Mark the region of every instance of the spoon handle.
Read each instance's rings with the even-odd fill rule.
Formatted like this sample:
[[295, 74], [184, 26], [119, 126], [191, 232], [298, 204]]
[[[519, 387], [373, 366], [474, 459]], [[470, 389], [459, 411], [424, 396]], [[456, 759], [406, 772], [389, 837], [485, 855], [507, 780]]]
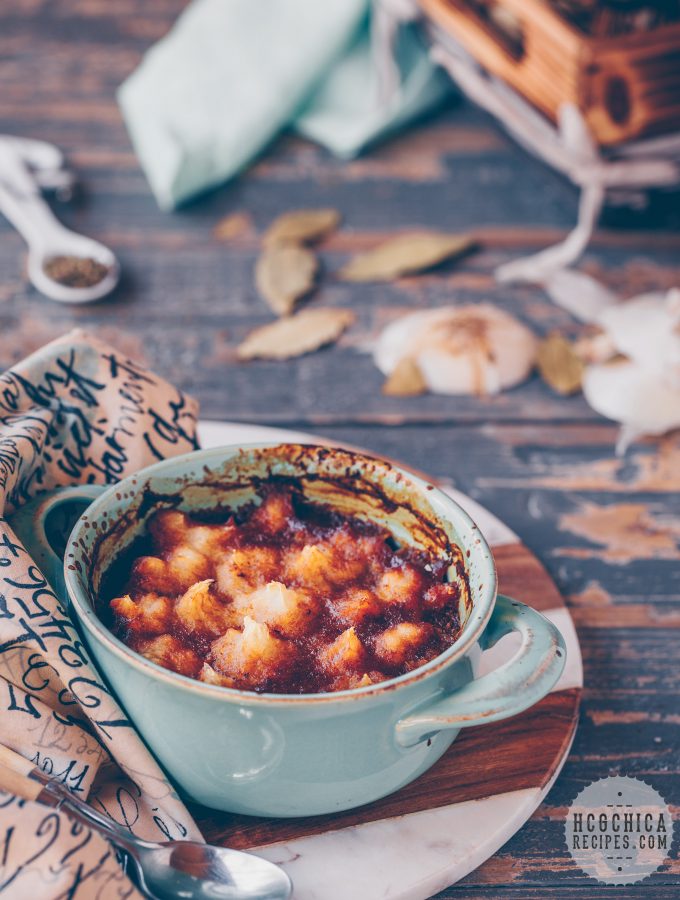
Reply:
[[72, 817], [95, 829], [105, 837], [129, 852], [141, 846], [150, 846], [127, 830], [74, 795], [62, 784], [34, 767], [33, 763], [5, 746], [0, 745], [0, 787], [25, 799], [33, 800], [55, 808], [63, 808]]
[[132, 855], [141, 848], [155, 846], [150, 843], [138, 838], [129, 831], [84, 801], [70, 793], [61, 783], [51, 779], [46, 779], [41, 786], [39, 801], [64, 810], [72, 818], [76, 819], [97, 831], [105, 838]]
[[31, 249], [40, 250], [49, 243], [49, 239], [60, 233], [67, 231], [53, 215], [47, 204], [37, 192], [29, 193], [23, 191], [5, 178], [0, 174], [0, 212], [6, 217], [22, 236]]
[[34, 763], [7, 747], [0, 744], [0, 764], [18, 774], [26, 776], [30, 775], [34, 768]]
[[16, 148], [8, 142], [0, 142], [0, 210], [22, 235], [31, 248], [39, 249], [47, 245], [50, 238], [67, 231], [56, 218], [42, 197], [35, 179], [28, 170]]
[[38, 782], [22, 774], [15, 772], [3, 765], [0, 765], [0, 789], [26, 800], [35, 801], [42, 792], [42, 785]]
[[[33, 763], [3, 745], [0, 745], [0, 791], [5, 791], [25, 800], [34, 801], [56, 809], [63, 809], [69, 817], [96, 831], [126, 854], [126, 858], [132, 862], [135, 871], [140, 871], [137, 855], [140, 849], [155, 846], [135, 837], [81, 800], [75, 797], [61, 784], [34, 767]], [[147, 896], [152, 896], [139, 885], [140, 892]], [[127, 872], [132, 878], [132, 868]]]

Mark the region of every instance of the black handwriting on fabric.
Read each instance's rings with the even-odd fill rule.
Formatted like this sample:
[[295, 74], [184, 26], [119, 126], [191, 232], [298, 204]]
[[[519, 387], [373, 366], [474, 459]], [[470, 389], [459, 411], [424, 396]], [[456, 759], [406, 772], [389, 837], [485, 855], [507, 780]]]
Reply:
[[97, 405], [97, 394], [105, 389], [105, 383], [99, 382], [79, 371], [76, 365], [76, 348], [71, 348], [68, 352], [66, 359], [58, 358], [54, 360], [55, 371], [46, 370], [43, 374], [43, 383], [33, 383], [15, 371], [10, 374], [20, 383], [29, 399], [39, 405], [54, 408], [53, 401], [57, 400], [57, 408], [61, 408], [64, 396], [68, 396], [87, 407], [93, 407]]
[[0, 418], [0, 424], [6, 424], [6, 420], [9, 421], [14, 414], [16, 414], [20, 407], [20, 389], [16, 381], [13, 377], [11, 371], [0, 377], [0, 385], [2, 385], [0, 392], [0, 410], [4, 411], [7, 415]]
[[[24, 667], [23, 682], [26, 688], [37, 693], [48, 688], [50, 684], [49, 674], [55, 668], [44, 660], [56, 654], [64, 667], [59, 676], [64, 686], [58, 691], [58, 699], [63, 711], [70, 707], [77, 707], [80, 712], [67, 713], [57, 710], [50, 710], [54, 721], [64, 726], [77, 726], [89, 730], [92, 724], [82, 711], [99, 709], [110, 696], [109, 688], [90, 671], [88, 655], [63, 607], [48, 586], [39, 569], [31, 564], [23, 576], [3, 579], [4, 584], [12, 590], [14, 603], [24, 614], [15, 616], [16, 630], [0, 647], [0, 653], [23, 644], [35, 651], [29, 655]], [[94, 723], [106, 737], [111, 738], [111, 729], [131, 726], [126, 717], [109, 717]], [[26, 707], [20, 707], [14, 699], [16, 710], [40, 716], [27, 695]], [[80, 674], [65, 678], [68, 669], [86, 671], [88, 675]], [[48, 641], [52, 647], [48, 654]], [[15, 545], [19, 552], [23, 549]]]
[[73, 837], [80, 838], [80, 843], [76, 842], [71, 848], [64, 853], [59, 861], [62, 866], [72, 857], [89, 844], [92, 839], [92, 831], [83, 824], [73, 821], [71, 824], [70, 833]]
[[42, 451], [46, 435], [46, 423], [43, 417], [27, 412], [19, 415], [0, 416], [0, 426], [8, 432], [0, 438], [0, 486], [6, 488], [10, 478], [28, 465], [34, 465]]
[[[50, 674], [54, 672], [53, 666], [40, 654], [36, 652], [31, 654], [25, 664], [25, 668], [22, 677], [22, 683], [27, 690], [37, 692], [45, 689], [50, 683], [50, 676], [46, 677], [44, 673], [40, 674], [40, 670], [47, 668]], [[40, 677], [40, 681], [32, 681], [32, 677], [35, 672]]]
[[[110, 696], [110, 692], [104, 684], [92, 678], [78, 676], [69, 680], [66, 687], [59, 692], [58, 699], [62, 707], [76, 706], [84, 709], [97, 710], [102, 706], [105, 698]], [[108, 739], [112, 737], [110, 729], [123, 727], [131, 728], [131, 722], [125, 717], [110, 719], [100, 719], [90, 713], [91, 719], [83, 718], [73, 714], [64, 714], [54, 711], [53, 715], [58, 722], [67, 725], [77, 725], [87, 730], [93, 725]]]
[[37, 768], [69, 787], [75, 793], [84, 793], [83, 782], [87, 775], [90, 769], [89, 764], [83, 764], [82, 768], [78, 771], [79, 763], [77, 760], [71, 760], [62, 771], [55, 768], [54, 760], [50, 757], [42, 753], [38, 749], [32, 758], [32, 760]]
[[129, 460], [124, 444], [126, 439], [133, 440], [136, 435], [139, 422], [146, 414], [146, 407], [144, 385], [156, 385], [155, 379], [141, 367], [129, 360], [122, 359], [113, 354], [104, 354], [103, 359], [109, 363], [109, 373], [112, 381], [118, 381], [117, 390], [120, 401], [116, 411], [116, 421], [105, 441], [108, 449], [102, 456], [101, 460], [93, 463], [95, 468], [104, 473], [107, 483], [115, 482], [124, 474]]
[[[141, 815], [139, 802], [142, 796], [142, 792], [137, 784], [130, 782], [129, 787], [119, 786], [115, 793], [115, 802], [112, 809], [106, 804], [99, 795], [90, 798], [90, 802], [101, 810], [104, 814], [117, 823], [127, 828], [132, 832]], [[166, 825], [161, 819], [163, 833], [170, 839], [172, 838]]]
[[116, 410], [116, 420], [109, 434], [105, 437], [104, 442], [107, 448], [99, 460], [92, 460], [93, 468], [103, 473], [106, 483], [114, 483], [124, 475], [129, 461], [125, 444], [135, 439], [139, 420], [145, 416], [145, 397], [143, 385], [152, 385], [156, 383], [149, 373], [129, 360], [123, 360], [112, 354], [106, 354], [102, 357], [109, 365], [109, 374], [112, 381], [121, 380], [117, 387], [120, 402]]
[[[168, 453], [162, 451], [163, 444], [175, 445], [182, 440], [188, 442], [192, 449], [198, 449], [198, 442], [195, 432], [195, 420], [187, 408], [186, 399], [182, 393], [178, 392], [177, 401], [169, 400], [170, 413], [166, 416], [152, 408], [147, 409], [152, 421], [152, 430], [144, 433], [144, 440], [154, 457], [159, 460], [164, 459]], [[191, 429], [189, 432], [184, 426], [184, 420], [188, 420]]]
[[[14, 831], [14, 827], [10, 826], [6, 831], [2, 846], [2, 853], [0, 856], [0, 870], [4, 869], [7, 863], [9, 847]], [[4, 802], [0, 802], [0, 808], [6, 805]]]
[[48, 452], [44, 452], [37, 463], [27, 469], [24, 460], [22, 460], [22, 468], [12, 487], [8, 489], [6, 484], [0, 486], [7, 489], [6, 502], [6, 508], [18, 508], [40, 491], [45, 481], [46, 473], [45, 461], [49, 458]]
[[121, 718], [105, 720], [100, 718], [94, 722], [98, 729], [108, 740], [112, 740], [113, 735], [110, 729], [127, 728], [133, 728], [132, 724], [130, 720], [124, 717]]
[[95, 437], [99, 437], [105, 433], [103, 429], [91, 422], [79, 408], [75, 408], [69, 415], [71, 422], [69, 430], [72, 441], [70, 446], [65, 446], [62, 451], [62, 456], [57, 462], [58, 467], [64, 474], [77, 481], [83, 472], [91, 466], [92, 458], [88, 452], [94, 442]]
[[54, 773], [56, 777], [62, 780], [70, 789], [73, 793], [85, 793], [83, 783], [91, 767], [86, 763], [79, 772], [77, 768], [78, 764], [75, 760], [70, 762], [64, 770]]
[[101, 357], [109, 363], [109, 374], [111, 379], [116, 379], [119, 377], [123, 377], [125, 381], [135, 384], [140, 383], [151, 385], [157, 384], [151, 373], [133, 361], [119, 357], [112, 353], [110, 354], [104, 353]]
[[[71, 647], [72, 643], [72, 637], [75, 631], [74, 627], [70, 619], [66, 618], [57, 619], [53, 614], [48, 618], [38, 623], [43, 638], [48, 639], [55, 639], [64, 642], [62, 646]], [[57, 650], [60, 654], [61, 647]]]
[[[150, 415], [152, 424], [141, 437], [155, 459], [167, 457], [167, 447], [184, 441], [196, 450], [195, 419], [180, 391], [176, 399], [158, 409], [147, 408], [147, 387], [159, 385], [152, 375], [136, 364], [111, 353], [102, 355], [101, 359], [108, 364], [108, 374], [95, 379], [81, 370], [76, 350], [72, 349], [62, 357], [56, 359], [38, 381], [32, 381], [14, 371], [4, 377], [3, 407], [14, 417], [15, 424], [31, 442], [35, 464], [27, 467], [18, 436], [8, 434], [6, 446], [0, 438], [0, 487], [6, 486], [23, 466], [28, 470], [26, 478], [19, 478], [9, 499], [14, 504], [31, 495], [34, 483], [44, 481], [44, 463], [51, 460], [53, 450], [56, 467], [72, 481], [93, 481], [96, 473], [100, 473], [105, 483], [115, 483], [124, 475], [129, 465], [128, 445], [136, 440], [141, 425]], [[20, 396], [21, 390], [34, 405], [50, 410], [53, 416], [49, 422], [37, 416], [30, 434], [22, 417], [14, 412], [21, 407]], [[92, 411], [99, 405], [99, 394], [110, 388], [113, 381], [119, 395], [114, 419], [109, 426], [107, 418], [96, 418]], [[100, 450], [94, 454], [95, 440]]]
[[[168, 826], [164, 819], [160, 816], [158, 807], [154, 807], [152, 810], [153, 814], [153, 820], [163, 835], [169, 840], [174, 839]], [[185, 825], [173, 817], [172, 822], [176, 829], [180, 839], [186, 837], [188, 833], [188, 830]]]
[[[8, 567], [12, 565], [12, 560], [18, 558], [23, 549], [21, 545], [13, 542], [6, 531], [0, 538], [0, 567]], [[0, 517], [0, 526], [5, 525], [5, 520]]]
[[24, 579], [20, 581], [7, 577], [3, 579], [4, 584], [21, 591], [30, 592], [30, 601], [23, 596], [19, 596], [15, 598], [21, 606], [28, 618], [33, 619], [51, 614], [51, 609], [44, 606], [40, 600], [48, 601], [51, 606], [60, 609], [61, 605], [39, 569], [35, 564], [30, 564], [28, 568]]
[[14, 618], [14, 613], [10, 611], [8, 607], [6, 595], [0, 593], [0, 619], [10, 619]]
[[[84, 864], [80, 863], [75, 870], [72, 884], [68, 890], [56, 896], [53, 900], [73, 900], [77, 897], [98, 896], [113, 896], [107, 888], [113, 883], [117, 883], [117, 894], [120, 900], [125, 900], [133, 894], [135, 889], [125, 876], [113, 853], [109, 850], [103, 853], [92, 867], [86, 870]], [[93, 879], [98, 882], [97, 886], [89, 889], [94, 893], [88, 893], [88, 886], [85, 883]], [[106, 872], [105, 867], [107, 863], [116, 868], [113, 871]], [[84, 893], [79, 889], [84, 885], [86, 885]]]
[[169, 828], [163, 818], [156, 814], [152, 817], [154, 822], [158, 828], [167, 840], [172, 840], [173, 838]]
[[66, 666], [74, 669], [88, 666], [88, 660], [86, 655], [86, 651], [83, 644], [79, 641], [75, 640], [71, 644], [63, 645], [59, 648], [59, 657]]
[[52, 422], [48, 431], [48, 444], [54, 444], [60, 433], [57, 423], [70, 438], [69, 445], [63, 447], [61, 457], [57, 462], [58, 468], [75, 481], [89, 465], [91, 461], [87, 452], [92, 445], [95, 437], [105, 434], [104, 430], [88, 417], [86, 410], [94, 408], [98, 405], [97, 394], [105, 390], [107, 384], [95, 380], [78, 371], [76, 364], [76, 351], [72, 348], [67, 359], [55, 359], [55, 370], [44, 372], [42, 383], [34, 383], [15, 372], [13, 376], [20, 384], [29, 399], [36, 404], [52, 409], [57, 414], [58, 422]]
[[35, 753], [44, 752], [48, 750], [55, 750], [63, 755], [71, 753], [77, 758], [85, 753], [90, 754], [87, 737], [84, 731], [75, 730], [44, 716], [40, 728], [33, 732], [35, 736], [34, 744], [42, 750]]
[[[45, 837], [46, 841], [29, 857], [8, 872], [5, 878], [0, 881], [0, 893], [14, 882], [23, 871], [49, 851], [59, 837], [60, 827], [60, 818], [58, 814], [50, 811], [41, 821], [35, 831], [34, 836], [39, 839]], [[12, 852], [15, 839], [20, 833], [13, 834], [6, 836], [5, 841], [6, 847], [4, 855], [9, 859]], [[22, 846], [26, 840], [22, 831]]]
[[0, 487], [5, 488], [11, 478], [20, 468], [22, 464], [22, 459], [21, 452], [17, 440], [13, 437], [10, 436], [0, 439]]
[[17, 624], [23, 628], [23, 632], [15, 635], [0, 645], [0, 653], [4, 652], [21, 644], [35, 641], [44, 653], [46, 650], [46, 646], [38, 633], [30, 627], [24, 618], [20, 617]]
[[95, 709], [102, 705], [102, 695], [109, 696], [109, 691], [103, 684], [95, 679], [82, 676], [78, 676], [69, 680], [68, 685], [68, 690], [71, 695], [70, 701], [60, 695], [60, 700], [67, 705], [77, 703], [82, 707]]
[[105, 438], [104, 443], [110, 448], [104, 451], [99, 460], [91, 459], [90, 464], [92, 468], [102, 473], [107, 484], [113, 484], [120, 480], [125, 473], [129, 458], [126, 450], [123, 445], [119, 443], [118, 439], [119, 431], [115, 428], [113, 433]]
[[8, 692], [9, 692], [10, 702], [7, 708], [8, 711], [14, 711], [27, 714], [33, 718], [40, 719], [41, 716], [39, 711], [35, 706], [33, 702], [34, 698], [28, 693], [23, 693], [23, 700], [25, 705], [22, 706], [18, 701], [15, 689], [11, 682], [7, 682]]
[[[21, 834], [12, 826], [6, 829], [1, 845], [0, 866], [5, 876], [0, 881], [0, 893], [9, 888], [18, 889], [21, 882], [19, 878], [23, 872], [35, 870], [37, 863], [40, 868], [41, 882], [53, 900], [73, 900], [78, 897], [111, 895], [106, 886], [116, 884], [118, 896], [123, 900], [131, 895], [134, 890], [108, 846], [104, 845], [92, 860], [87, 862], [77, 860], [95, 840], [91, 829], [51, 811], [40, 822], [34, 833], [34, 837], [40, 840], [39, 848], [27, 858], [14, 864], [10, 870], [6, 871], [11, 864], [12, 856], [21, 854], [25, 840], [22, 833], [21, 847], [17, 845]], [[48, 864], [50, 850], [62, 836], [68, 844], [68, 849]], [[90, 891], [87, 886], [95, 882]]]
[[[2, 416], [2, 403], [0, 403], [0, 425], [6, 432], [6, 439], [10, 438], [27, 443], [35, 455], [39, 455], [43, 447], [48, 421], [49, 412], [35, 408], [18, 412], [12, 412]], [[20, 388], [17, 386], [17, 396]]]
[[118, 787], [116, 791], [116, 800], [118, 809], [120, 813], [120, 818], [116, 817], [116, 820], [126, 827], [132, 832], [136, 823], [140, 817], [140, 807], [138, 802], [141, 797], [141, 791], [137, 785], [133, 783], [132, 788]]
[[[69, 728], [73, 726], [80, 728], [85, 731], [92, 727], [92, 722], [84, 715], [79, 716], [75, 714], [64, 714], [57, 710], [53, 710], [52, 715], [55, 722]], [[68, 690], [58, 693], [59, 702], [63, 705], [67, 705], [64, 698], [70, 696]]]

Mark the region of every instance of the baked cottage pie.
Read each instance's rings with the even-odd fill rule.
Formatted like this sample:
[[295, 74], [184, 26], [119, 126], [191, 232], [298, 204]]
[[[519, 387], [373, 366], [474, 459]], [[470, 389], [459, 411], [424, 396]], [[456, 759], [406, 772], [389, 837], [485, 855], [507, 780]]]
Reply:
[[299, 694], [335, 691], [373, 684], [407, 672], [434, 658], [454, 642], [460, 630], [459, 598], [466, 585], [458, 577], [449, 583], [446, 573], [453, 562], [409, 547], [399, 547], [390, 533], [376, 525], [307, 501], [293, 484], [272, 484], [261, 492], [259, 506], [254, 503], [221, 523], [202, 521], [175, 510], [159, 510], [149, 521], [148, 555], [138, 555], [122, 574], [125, 594], [110, 601], [115, 633], [132, 649], [161, 666], [208, 683], [249, 691]]

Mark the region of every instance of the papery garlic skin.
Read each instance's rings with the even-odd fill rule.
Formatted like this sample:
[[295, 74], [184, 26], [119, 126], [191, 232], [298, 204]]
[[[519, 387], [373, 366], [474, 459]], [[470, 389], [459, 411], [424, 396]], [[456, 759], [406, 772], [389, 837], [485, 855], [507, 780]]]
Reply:
[[622, 424], [621, 436], [617, 445], [617, 453], [623, 453], [632, 440], [644, 435], [660, 435], [680, 426], [680, 391], [672, 386], [660, 375], [634, 361], [618, 360], [610, 363], [587, 366], [583, 379], [583, 391], [588, 404], [598, 413]]
[[599, 331], [598, 333], [585, 335], [574, 342], [573, 347], [574, 351], [579, 358], [586, 364], [604, 363], [612, 359], [618, 354], [615, 346], [609, 335], [603, 331]]
[[569, 312], [576, 318], [582, 322], [591, 323], [597, 322], [601, 314], [608, 308], [616, 308], [620, 301], [616, 294], [595, 279], [583, 272], [572, 269], [558, 269], [547, 277], [543, 282], [543, 287], [553, 302]]
[[407, 315], [388, 325], [380, 335], [374, 349], [374, 362], [387, 377], [404, 358], [414, 358], [431, 392], [451, 395], [494, 394], [520, 383], [528, 377], [536, 358], [537, 340], [529, 329], [508, 313], [490, 304], [449, 306]]

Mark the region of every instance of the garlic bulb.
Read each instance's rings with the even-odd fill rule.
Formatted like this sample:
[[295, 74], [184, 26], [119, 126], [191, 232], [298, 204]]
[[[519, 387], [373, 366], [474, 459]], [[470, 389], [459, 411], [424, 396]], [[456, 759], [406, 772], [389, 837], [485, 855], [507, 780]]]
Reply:
[[680, 289], [674, 288], [666, 294], [654, 293], [643, 295], [602, 311], [598, 318], [598, 323], [608, 336], [617, 351], [663, 379], [667, 384], [680, 390]]
[[583, 393], [590, 406], [602, 415], [620, 423], [622, 427], [616, 451], [621, 454], [634, 439], [646, 435], [659, 435], [680, 426], [680, 290], [672, 289], [666, 295], [655, 293], [640, 296], [602, 311], [596, 320], [603, 330], [600, 337], [604, 348], [607, 343], [612, 355], [619, 353], [626, 358], [605, 362], [603, 358], [586, 368], [583, 378]]
[[377, 366], [388, 377], [403, 360], [410, 359], [415, 362], [430, 390], [435, 393], [455, 395], [470, 394], [493, 394], [526, 380], [534, 364], [537, 342], [531, 331], [511, 315], [489, 304], [450, 306], [406, 315], [387, 326], [380, 335], [374, 349], [374, 360]]
[[680, 426], [680, 390], [672, 386], [661, 376], [637, 362], [628, 360], [617, 360], [612, 362], [588, 366], [583, 377], [583, 389], [586, 400], [595, 411], [608, 418], [621, 423], [622, 427], [616, 451], [622, 454], [632, 441], [643, 435], [658, 435]]

